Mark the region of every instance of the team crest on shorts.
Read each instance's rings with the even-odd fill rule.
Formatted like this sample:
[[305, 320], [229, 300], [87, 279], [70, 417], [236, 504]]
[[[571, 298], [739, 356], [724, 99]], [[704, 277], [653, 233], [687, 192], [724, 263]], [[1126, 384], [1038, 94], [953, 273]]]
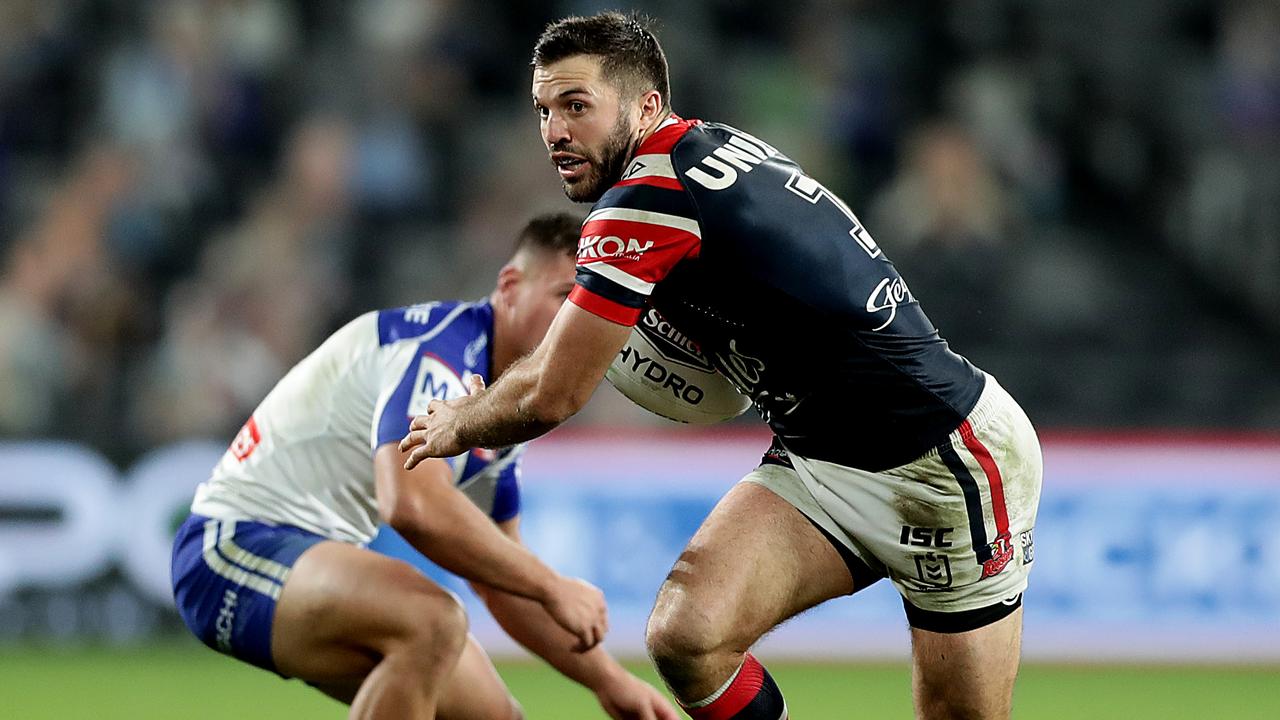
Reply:
[[950, 587], [954, 582], [948, 556], [937, 553], [930, 552], [914, 554], [914, 559], [919, 580], [932, 589], [941, 589]]
[[996, 575], [1003, 571], [1013, 557], [1013, 549], [1010, 536], [1006, 533], [1001, 535], [987, 547], [989, 558], [982, 561], [982, 571], [980, 579], [985, 579]]

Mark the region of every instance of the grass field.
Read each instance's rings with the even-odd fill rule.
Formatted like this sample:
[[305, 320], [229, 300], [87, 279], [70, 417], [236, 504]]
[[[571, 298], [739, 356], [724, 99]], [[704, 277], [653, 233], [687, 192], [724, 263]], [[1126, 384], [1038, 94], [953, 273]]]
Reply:
[[[276, 718], [343, 718], [345, 708], [297, 682], [286, 682], [198, 647], [178, 644], [138, 649], [0, 649], [0, 717], [28, 720], [179, 718], [186, 720]], [[1024, 665], [1016, 695], [1014, 716], [1024, 720], [1113, 719], [1122, 720], [1277, 720], [1280, 716], [1280, 668], [1227, 668], [1100, 666], [1047, 666]], [[792, 719], [805, 720], [856, 718], [910, 718], [908, 668], [893, 665], [769, 663], [769, 667], [788, 698]], [[573, 720], [604, 717], [589, 693], [536, 662], [501, 663], [498, 668], [533, 720]], [[647, 679], [655, 679], [647, 665], [631, 665]]]

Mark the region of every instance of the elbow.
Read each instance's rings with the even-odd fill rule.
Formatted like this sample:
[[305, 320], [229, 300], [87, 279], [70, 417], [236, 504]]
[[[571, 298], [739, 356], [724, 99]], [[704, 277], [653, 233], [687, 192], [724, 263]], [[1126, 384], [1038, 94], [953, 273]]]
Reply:
[[410, 495], [402, 494], [388, 502], [381, 503], [380, 512], [385, 523], [398, 533], [407, 538], [414, 537], [430, 537], [433, 533], [433, 529], [421, 498], [414, 497]]

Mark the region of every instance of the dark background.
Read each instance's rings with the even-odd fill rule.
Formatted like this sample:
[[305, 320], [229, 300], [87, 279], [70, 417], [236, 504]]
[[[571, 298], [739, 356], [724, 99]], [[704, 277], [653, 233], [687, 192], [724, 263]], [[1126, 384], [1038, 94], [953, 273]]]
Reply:
[[[528, 53], [543, 24], [557, 16], [605, 9], [596, 3], [243, 0], [172, 1], [4, 0], [0, 9], [0, 436], [81, 440], [120, 463], [179, 437], [229, 437], [280, 375], [348, 317], [375, 307], [486, 294], [517, 230], [535, 211], [570, 209], [542, 149], [529, 99]], [[1280, 421], [1280, 3], [1186, 0], [1046, 0], [994, 2], [669, 2], [635, 3], [654, 17], [671, 64], [676, 112], [739, 126], [792, 156], [857, 211], [953, 347], [999, 377], [1042, 429], [1278, 429]], [[580, 423], [658, 422], [610, 396], [597, 399]]]

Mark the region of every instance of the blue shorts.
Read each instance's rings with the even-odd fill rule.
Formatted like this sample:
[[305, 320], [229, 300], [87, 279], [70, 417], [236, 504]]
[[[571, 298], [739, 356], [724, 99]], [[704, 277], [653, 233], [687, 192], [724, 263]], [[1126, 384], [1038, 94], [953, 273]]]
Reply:
[[293, 564], [310, 547], [327, 539], [296, 527], [246, 521], [218, 520], [192, 514], [180, 527], [174, 540], [171, 573], [176, 606], [187, 627], [209, 647], [262, 668], [277, 672], [271, 653], [271, 633], [276, 603]]

